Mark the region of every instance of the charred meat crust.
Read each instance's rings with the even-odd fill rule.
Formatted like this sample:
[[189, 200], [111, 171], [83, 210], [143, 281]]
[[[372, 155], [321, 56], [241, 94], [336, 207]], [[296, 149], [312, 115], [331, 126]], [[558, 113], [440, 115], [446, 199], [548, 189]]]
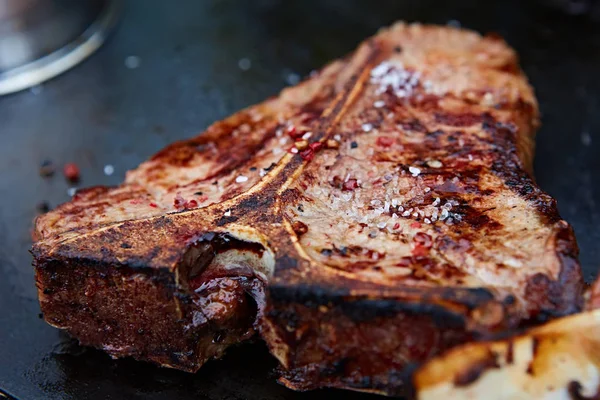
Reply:
[[[54, 326], [65, 329], [83, 344], [101, 348], [114, 357], [131, 356], [140, 360], [148, 360], [164, 366], [194, 373], [208, 359], [221, 357], [226, 348], [254, 336], [259, 309], [264, 307], [264, 277], [257, 277], [250, 268], [241, 264], [231, 271], [213, 267], [211, 263], [217, 255], [232, 249], [247, 251], [262, 255], [264, 248], [261, 244], [242, 241], [228, 234], [207, 233], [188, 239], [187, 249], [175, 271], [165, 268], [150, 268], [135, 261], [128, 264], [116, 264], [99, 260], [56, 257], [37, 257], [34, 263], [41, 307], [45, 319]], [[201, 245], [206, 246], [197, 255], [200, 259], [187, 256]]]

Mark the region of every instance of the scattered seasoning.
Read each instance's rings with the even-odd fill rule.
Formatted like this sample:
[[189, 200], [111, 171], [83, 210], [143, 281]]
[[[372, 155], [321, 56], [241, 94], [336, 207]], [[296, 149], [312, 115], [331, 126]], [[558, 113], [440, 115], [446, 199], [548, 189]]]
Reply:
[[590, 146], [592, 142], [592, 138], [589, 132], [585, 131], [581, 133], [581, 143], [585, 146]]
[[257, 169], [257, 167], [253, 167], [255, 166], [251, 167], [248, 169], [251, 171], [256, 171]]
[[177, 209], [184, 208], [186, 202], [185, 200], [180, 193], [177, 193], [174, 199], [174, 207]]
[[329, 139], [326, 142], [326, 147], [330, 149], [335, 149], [339, 148], [339, 143], [337, 140]]
[[335, 134], [333, 138], [335, 138], [333, 139], [339, 142], [341, 141], [341, 135], [337, 134], [336, 135]]
[[448, 219], [449, 214], [448, 210], [445, 208], [443, 208], [439, 217], [440, 222], [441, 221], [444, 221], [447, 217]]
[[141, 61], [140, 57], [133, 55], [126, 57], [124, 61], [125, 66], [129, 69], [134, 69], [138, 68], [141, 64]]
[[39, 214], [40, 213], [47, 213], [50, 209], [50, 207], [48, 203], [44, 201], [37, 204], [36, 208]]
[[301, 78], [300, 75], [299, 75], [295, 73], [289, 73], [286, 78], [286, 82], [290, 85], [295, 85], [299, 83]]
[[306, 149], [308, 147], [309, 143], [305, 140], [302, 140], [295, 143], [296, 148], [301, 151]]
[[385, 147], [389, 147], [393, 145], [394, 143], [394, 139], [386, 136], [382, 136], [377, 138], [376, 143], [378, 146]]
[[184, 207], [184, 208], [188, 209], [192, 209], [197, 207], [198, 206], [198, 202], [196, 200], [192, 199], [185, 202]]
[[381, 100], [377, 100], [379, 101], [375, 101], [373, 105], [374, 105], [375, 108], [381, 108], [385, 106], [385, 101]]
[[429, 193], [431, 190], [431, 188], [429, 187], [425, 187], [424, 190], [425, 193]]
[[299, 152], [297, 148], [295, 147], [291, 147], [293, 148], [290, 148], [289, 152], [293, 154], [297, 154]]
[[469, 161], [473, 161], [473, 157], [470, 153], [468, 156]]
[[358, 143], [356, 141], [352, 141], [350, 147], [353, 149], [358, 147]]
[[75, 182], [79, 180], [80, 176], [80, 172], [78, 166], [74, 163], [66, 163], [63, 169], [63, 173], [66, 179], [72, 182]]
[[384, 221], [380, 222], [377, 225], [378, 228], [380, 229], [384, 229], [386, 227], [387, 223]]
[[292, 228], [295, 233], [300, 236], [308, 232], [308, 226], [304, 223], [300, 221], [296, 221], [292, 224]]
[[301, 137], [303, 140], [307, 140], [312, 136], [312, 132], [309, 131], [309, 132], [304, 133]]
[[373, 125], [369, 123], [366, 123], [362, 124], [362, 130], [365, 132], [369, 132], [373, 129]]
[[296, 132], [296, 127], [292, 125], [290, 125], [289, 127], [288, 125], [287, 131], [288, 135], [293, 139], [296, 139], [298, 136]]
[[241, 58], [238, 62], [238, 67], [243, 71], [247, 71], [251, 68], [252, 64], [250, 59], [246, 58]]
[[304, 212], [303, 206], [304, 205], [300, 204], [297, 206], [297, 210], [300, 212]]
[[314, 152], [312, 151], [313, 150], [309, 148], [305, 150], [301, 152], [300, 151], [300, 155], [304, 160], [308, 161], [311, 161], [314, 157]]
[[397, 223], [393, 226], [393, 230], [395, 230], [399, 229], [400, 225], [401, 224]]
[[342, 190], [345, 191], [351, 191], [359, 187], [357, 179], [349, 179], [343, 183]]
[[202, 191], [198, 191], [194, 193], [194, 195], [201, 196], [203, 195], [203, 192]]
[[377, 231], [371, 231], [368, 236], [370, 237], [368, 238], [376, 238], [377, 234]]
[[38, 95], [38, 94], [42, 93], [44, 88], [43, 85], [39, 84], [30, 88], [30, 92], [34, 95]]
[[243, 175], [240, 175], [235, 179], [236, 183], [242, 183], [248, 181], [248, 177], [247, 177]]
[[381, 94], [385, 92], [389, 89], [398, 97], [403, 98], [408, 97], [413, 94], [414, 89], [418, 86], [420, 78], [420, 73], [418, 72], [413, 73], [405, 69], [401, 62], [396, 62], [384, 61], [371, 70], [371, 77], [370, 82], [379, 86], [376, 90], [376, 94]]
[[108, 164], [109, 165], [105, 165], [103, 171], [105, 175], [110, 176], [114, 173], [114, 167], [112, 165]]
[[320, 253], [323, 255], [328, 257], [332, 255], [333, 253], [334, 252], [330, 249], [322, 249]]
[[316, 152], [322, 148], [323, 147], [323, 143], [321, 142], [314, 142], [309, 145], [310, 149]]
[[414, 221], [416, 222], [411, 223], [410, 226], [411, 228], [416, 229], [421, 228], [421, 223]]
[[150, 205], [149, 206], [153, 208], [157, 208], [158, 207], [157, 204], [156, 204], [152, 202], [148, 204]]
[[39, 171], [40, 176], [45, 177], [50, 177], [54, 175], [55, 171], [55, 167], [51, 160], [45, 160], [41, 163]]
[[410, 166], [409, 169], [409, 171], [412, 175], [414, 177], [418, 176], [421, 172], [422, 171], [418, 168], [413, 166]]
[[432, 168], [440, 168], [444, 165], [438, 160], [429, 160], [428, 162], [427, 160], [427, 165]]
[[231, 211], [229, 208], [224, 214], [225, 217], [227, 217], [231, 216]]

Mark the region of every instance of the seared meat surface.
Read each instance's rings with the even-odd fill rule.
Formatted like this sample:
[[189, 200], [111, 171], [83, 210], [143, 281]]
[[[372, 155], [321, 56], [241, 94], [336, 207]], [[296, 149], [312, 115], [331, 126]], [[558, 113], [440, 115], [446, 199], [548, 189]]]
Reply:
[[73, 200], [38, 218], [33, 253], [42, 310], [48, 322], [71, 333], [84, 344], [99, 347], [115, 357], [129, 356], [192, 372], [209, 359], [219, 357], [227, 346], [259, 333], [281, 365], [281, 383], [298, 390], [328, 386], [398, 395], [404, 388], [406, 368], [465, 342], [489, 339], [582, 310], [583, 286], [572, 229], [558, 214], [554, 200], [537, 187], [531, 176], [534, 134], [539, 121], [536, 99], [519, 67], [515, 53], [501, 39], [460, 29], [399, 23], [367, 40], [352, 54], [275, 97], [212, 125], [200, 136], [171, 145], [128, 174], [121, 187], [93, 188], [77, 193]]

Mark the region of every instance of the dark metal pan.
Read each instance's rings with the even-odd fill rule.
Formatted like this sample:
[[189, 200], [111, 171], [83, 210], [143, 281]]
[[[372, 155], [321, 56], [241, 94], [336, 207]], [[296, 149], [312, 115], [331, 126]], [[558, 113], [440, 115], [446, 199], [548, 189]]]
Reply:
[[[272, 372], [275, 363], [261, 343], [231, 349], [223, 361], [211, 362], [195, 376], [130, 360], [112, 360], [101, 352], [81, 348], [40, 319], [29, 253], [31, 224], [38, 203], [45, 201], [54, 206], [67, 200], [69, 185], [59, 173], [49, 179], [39, 177], [39, 163], [48, 158], [58, 165], [75, 161], [81, 168], [83, 185], [118, 184], [125, 172], [171, 141], [193, 135], [213, 121], [274, 94], [289, 82], [352, 50], [358, 42], [396, 20], [459, 24], [479, 31], [500, 33], [518, 50], [524, 68], [537, 91], [543, 114], [543, 126], [538, 135], [536, 171], [539, 184], [557, 199], [563, 217], [574, 225], [582, 251], [581, 260], [588, 281], [594, 275], [600, 259], [600, 143], [600, 27], [585, 16], [570, 16], [536, 2], [513, 0], [484, 1], [394, 0], [364, 1], [331, 0], [327, 1], [241, 0], [186, 1], [132, 0], [126, 3], [118, 30], [96, 54], [75, 69], [35, 89], [0, 98], [0, 348], [0, 390], [18, 399], [238, 399], [359, 398], [368, 396], [337, 391], [319, 391], [304, 395], [292, 392], [276, 384]], [[105, 165], [114, 166], [114, 175], [103, 174]]]

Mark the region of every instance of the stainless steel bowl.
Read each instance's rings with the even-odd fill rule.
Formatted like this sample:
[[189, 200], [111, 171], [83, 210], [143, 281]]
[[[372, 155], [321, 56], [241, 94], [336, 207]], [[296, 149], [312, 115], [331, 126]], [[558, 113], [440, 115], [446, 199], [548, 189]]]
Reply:
[[0, 0], [0, 95], [18, 91], [41, 83], [73, 67], [98, 49], [116, 22], [119, 8], [119, 0]]

